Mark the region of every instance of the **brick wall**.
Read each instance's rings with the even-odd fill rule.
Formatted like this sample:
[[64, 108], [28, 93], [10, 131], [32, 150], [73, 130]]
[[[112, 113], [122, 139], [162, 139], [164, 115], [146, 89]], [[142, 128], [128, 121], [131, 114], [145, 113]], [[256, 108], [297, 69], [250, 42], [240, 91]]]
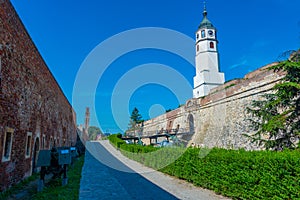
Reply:
[[[24, 27], [12, 5], [9, 0], [0, 0], [0, 191], [18, 182], [31, 174], [33, 165], [34, 149], [35, 145], [37, 151], [40, 149], [50, 149], [50, 140], [52, 145], [61, 146], [75, 144], [76, 140], [76, 115], [70, 104], [63, 93], [60, 87], [54, 78]], [[5, 140], [5, 133], [8, 129], [13, 130], [12, 145], [10, 159], [6, 161], [2, 159]], [[27, 133], [32, 133], [30, 144], [30, 156], [25, 156]]]

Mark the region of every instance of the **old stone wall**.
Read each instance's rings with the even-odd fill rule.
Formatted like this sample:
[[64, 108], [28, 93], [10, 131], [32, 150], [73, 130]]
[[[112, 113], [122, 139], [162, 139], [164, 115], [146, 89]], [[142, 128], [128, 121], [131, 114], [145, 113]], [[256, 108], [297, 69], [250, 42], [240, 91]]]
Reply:
[[192, 133], [190, 135], [182, 136], [182, 140], [187, 142], [190, 146], [192, 144], [197, 146], [231, 148], [260, 149], [257, 145], [251, 143], [249, 139], [242, 134], [251, 134], [253, 131], [250, 126], [249, 115], [246, 108], [250, 106], [252, 101], [262, 98], [262, 95], [270, 90], [277, 82], [281, 80], [283, 76], [283, 72], [275, 73], [266, 68], [277, 63], [273, 63], [248, 74], [242, 79], [234, 80], [227, 83], [212, 90], [208, 96], [201, 98], [188, 100], [184, 106], [165, 114], [144, 122], [144, 127], [143, 129], [144, 135], [150, 135], [162, 129], [166, 130], [180, 127], [179, 131]]
[[[30, 175], [33, 170], [39, 149], [48, 149], [53, 146], [68, 146], [76, 143], [76, 114], [57, 83], [24, 27], [12, 5], [9, 0], [0, 0], [0, 157], [0, 191], [1, 191]], [[11, 145], [7, 139], [10, 135], [11, 139]]]

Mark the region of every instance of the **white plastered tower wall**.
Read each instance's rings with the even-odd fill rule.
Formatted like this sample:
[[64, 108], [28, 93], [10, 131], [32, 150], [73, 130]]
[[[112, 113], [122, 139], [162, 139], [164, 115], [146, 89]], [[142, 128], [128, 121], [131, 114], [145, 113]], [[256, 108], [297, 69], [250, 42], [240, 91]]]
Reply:
[[216, 35], [217, 31], [213, 26], [211, 22], [207, 18], [207, 13], [206, 8], [204, 8], [203, 19], [196, 34], [196, 55], [195, 59], [196, 67], [196, 75], [194, 78], [194, 84], [193, 97], [197, 98], [205, 96], [209, 94], [210, 90], [220, 85], [224, 84], [225, 80], [224, 73], [219, 72], [219, 57], [217, 45], [218, 43]]

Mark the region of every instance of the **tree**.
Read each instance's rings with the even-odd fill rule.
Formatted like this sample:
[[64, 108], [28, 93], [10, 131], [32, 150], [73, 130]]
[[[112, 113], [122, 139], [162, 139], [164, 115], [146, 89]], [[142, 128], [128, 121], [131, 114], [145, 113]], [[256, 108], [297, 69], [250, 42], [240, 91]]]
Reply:
[[272, 92], [264, 95], [263, 94], [264, 100], [256, 101], [258, 100], [252, 102], [252, 107], [247, 109], [252, 116], [251, 123], [257, 132], [249, 137], [255, 142], [264, 145], [266, 149], [271, 149], [280, 150], [288, 148], [291, 149], [296, 147], [300, 137], [300, 64], [300, 50], [297, 51], [293, 53], [289, 59], [269, 68], [275, 72], [281, 71], [285, 72], [285, 75], [281, 82], [277, 84], [272, 88]]
[[132, 112], [131, 115], [130, 119], [136, 123], [138, 124], [139, 123], [143, 122], [143, 120], [141, 114], [140, 114], [138, 109], [135, 107]]
[[142, 115], [140, 114], [138, 109], [135, 107], [132, 112], [130, 118], [129, 127], [127, 131], [128, 132], [132, 132], [133, 130], [134, 134], [137, 129], [139, 124], [141, 124], [144, 120], [142, 119]]
[[94, 126], [90, 126], [88, 130], [88, 135], [90, 140], [96, 140], [98, 135], [102, 135], [102, 133], [100, 129], [100, 128]]

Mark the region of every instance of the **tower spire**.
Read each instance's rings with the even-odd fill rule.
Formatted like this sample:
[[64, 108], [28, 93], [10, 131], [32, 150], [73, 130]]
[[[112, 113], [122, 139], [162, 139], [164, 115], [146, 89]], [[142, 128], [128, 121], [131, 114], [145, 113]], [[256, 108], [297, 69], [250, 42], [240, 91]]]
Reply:
[[203, 16], [206, 17], [207, 16], [206, 3], [206, 1], [204, 0], [203, 5], [204, 3]]
[[200, 28], [205, 28], [203, 27], [209, 28], [213, 28], [213, 27], [212, 23], [208, 20], [207, 16], [206, 3], [207, 3], [206, 0], [204, 0], [203, 3], [204, 4], [203, 17], [202, 21], [199, 27]]

